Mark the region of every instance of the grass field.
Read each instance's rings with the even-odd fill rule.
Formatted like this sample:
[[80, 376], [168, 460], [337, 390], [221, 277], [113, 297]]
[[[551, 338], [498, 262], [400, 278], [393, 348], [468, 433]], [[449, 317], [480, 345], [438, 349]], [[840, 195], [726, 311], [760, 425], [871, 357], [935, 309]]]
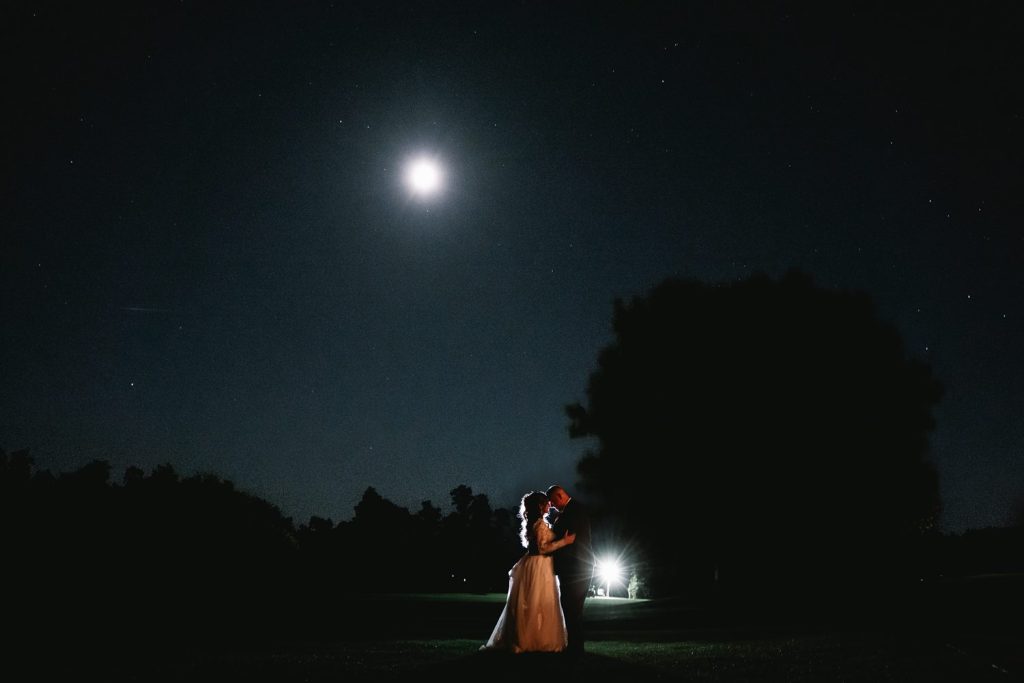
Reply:
[[846, 634], [713, 642], [687, 640], [648, 642], [605, 640], [588, 643], [586, 656], [575, 666], [566, 665], [557, 655], [506, 655], [478, 653], [479, 639], [398, 640], [355, 642], [313, 643], [260, 653], [242, 652], [207, 661], [189, 672], [189, 680], [274, 681], [404, 680], [415, 678], [450, 680], [519, 681], [548, 672], [558, 680], [627, 681], [642, 680], [737, 681], [968, 681], [1012, 681], [1008, 674], [980, 658], [968, 656], [937, 643], [919, 642], [912, 638], [889, 638], [871, 634]]
[[[756, 617], [696, 606], [681, 599], [641, 601], [612, 598], [589, 598], [584, 612], [588, 638], [584, 658], [573, 664], [547, 654], [511, 655], [479, 652], [504, 605], [504, 594], [353, 595], [330, 605], [321, 605], [316, 627], [305, 629], [298, 623], [289, 635], [260, 638], [229, 638], [200, 647], [159, 647], [131, 660], [112, 658], [95, 673], [103, 680], [225, 682], [454, 680], [517, 681], [552, 674], [557, 682], [631, 680], [849, 682], [903, 681], [924, 682], [975, 682], [1024, 680], [1024, 633], [1019, 622], [1020, 593], [987, 581], [955, 599], [929, 603], [931, 611], [916, 608], [910, 618], [896, 618], [891, 614], [857, 619], [856, 626], [816, 623], [781, 614]], [[76, 666], [66, 666], [64, 679], [75, 678]], [[994, 611], [997, 604], [1006, 612], [1003, 619]]]

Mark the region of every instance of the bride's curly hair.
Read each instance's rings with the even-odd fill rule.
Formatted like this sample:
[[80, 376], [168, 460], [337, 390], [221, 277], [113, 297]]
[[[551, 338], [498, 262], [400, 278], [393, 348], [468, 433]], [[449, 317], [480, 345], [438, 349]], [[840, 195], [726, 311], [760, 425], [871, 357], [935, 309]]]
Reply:
[[[521, 519], [520, 538], [521, 543], [524, 548], [530, 549], [531, 545], [530, 530], [537, 519], [543, 517], [548, 499], [545, 493], [538, 491], [531, 491], [523, 496], [520, 503], [518, 515], [517, 516]], [[532, 539], [534, 547], [536, 544], [536, 539]]]

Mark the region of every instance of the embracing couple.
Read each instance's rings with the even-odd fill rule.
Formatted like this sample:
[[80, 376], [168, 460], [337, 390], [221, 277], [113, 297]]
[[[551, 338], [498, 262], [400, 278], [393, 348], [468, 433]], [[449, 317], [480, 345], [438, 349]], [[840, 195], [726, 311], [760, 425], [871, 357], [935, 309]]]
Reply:
[[530, 652], [564, 652], [574, 657], [582, 655], [584, 640], [582, 614], [593, 573], [593, 560], [589, 515], [583, 503], [570, 496], [562, 486], [553, 485], [546, 492], [534, 491], [522, 496], [518, 516], [521, 520], [520, 540], [526, 551], [509, 572], [509, 589], [505, 606], [483, 650], [503, 650], [515, 653]]

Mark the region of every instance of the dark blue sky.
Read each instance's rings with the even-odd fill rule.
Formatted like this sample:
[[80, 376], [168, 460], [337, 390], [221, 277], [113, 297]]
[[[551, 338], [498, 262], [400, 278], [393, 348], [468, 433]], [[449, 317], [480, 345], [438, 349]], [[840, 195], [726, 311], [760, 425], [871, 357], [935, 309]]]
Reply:
[[[7, 112], [3, 218], [0, 448], [30, 448], [39, 466], [63, 472], [100, 457], [121, 469], [169, 462], [184, 473], [210, 470], [268, 499], [302, 523], [312, 514], [347, 520], [366, 486], [411, 509], [427, 498], [446, 508], [449, 490], [462, 483], [508, 506], [525, 490], [573, 480], [574, 463], [587, 445], [568, 440], [563, 405], [579, 400], [609, 331], [613, 299], [639, 294], [669, 275], [721, 281], [800, 267], [823, 286], [865, 290], [946, 387], [932, 440], [949, 530], [1004, 524], [1024, 499], [1024, 364], [1022, 188], [1021, 12], [1011, 4], [921, 10], [785, 3], [771, 9], [648, 3], [304, 3], [224, 4], [160, 2], [68, 8], [62, 3], [15, 3], [3, 13]], [[447, 175], [443, 193], [428, 201], [409, 197], [402, 164], [417, 152], [439, 157]]]

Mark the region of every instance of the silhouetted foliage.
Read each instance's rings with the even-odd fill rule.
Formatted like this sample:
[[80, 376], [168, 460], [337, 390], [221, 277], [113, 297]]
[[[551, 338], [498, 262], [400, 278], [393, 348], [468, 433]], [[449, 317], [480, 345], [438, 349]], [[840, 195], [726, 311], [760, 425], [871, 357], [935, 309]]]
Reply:
[[332, 528], [322, 520], [313, 519], [298, 532], [303, 548], [305, 571], [322, 579], [332, 578], [330, 593], [334, 595], [369, 591], [380, 592], [454, 591], [482, 592], [507, 589], [507, 571], [517, 556], [510, 510], [492, 510], [487, 496], [473, 493], [469, 487], [461, 485], [452, 490], [452, 510], [447, 516], [429, 501], [422, 501], [420, 509], [414, 514], [384, 498], [372, 487], [368, 487], [354, 509], [355, 517]]
[[34, 472], [27, 451], [2, 457], [0, 488], [3, 492], [3, 555], [11, 560], [7, 577], [8, 617], [19, 626], [19, 636], [49, 647], [59, 642], [87, 644], [110, 639], [132, 646], [216, 637], [247, 636], [280, 621], [288, 606], [282, 588], [290, 583], [292, 565], [299, 549], [290, 521], [274, 506], [254, 496], [237, 491], [231, 483], [209, 474], [180, 478], [169, 464], [157, 468], [147, 477], [137, 467], [126, 470], [122, 485], [111, 484], [109, 463], [95, 460], [76, 470], [54, 476], [47, 471]]
[[595, 437], [597, 446], [579, 462], [581, 484], [643, 552], [651, 588], [662, 594], [710, 584], [736, 589], [770, 585], [772, 591], [812, 591], [903, 570], [901, 543], [934, 527], [940, 510], [936, 473], [926, 459], [933, 409], [942, 391], [926, 365], [907, 357], [896, 329], [880, 321], [867, 295], [817, 288], [807, 276], [793, 271], [777, 282], [761, 275], [724, 285], [667, 279], [645, 295], [614, 303], [614, 341], [602, 350], [586, 389], [587, 403], [566, 406], [572, 437]]
[[452, 510], [447, 514], [427, 500], [414, 515], [367, 487], [350, 520], [337, 523], [316, 515], [298, 529], [273, 505], [210, 473], [182, 476], [169, 464], [158, 465], [148, 474], [136, 466], [125, 469], [120, 484], [112, 483], [109, 463], [97, 459], [67, 474], [35, 471], [28, 452], [0, 453], [0, 501], [3, 556], [15, 559], [6, 589], [24, 634], [46, 633], [49, 638], [116, 635], [126, 638], [145, 633], [192, 640], [229, 635], [241, 638], [284, 628], [315, 630], [337, 620], [336, 599], [355, 594], [430, 591], [505, 591], [508, 570], [521, 551], [515, 536], [512, 510], [492, 508], [487, 497], [461, 485], [452, 490]]
[[931, 540], [932, 557], [929, 564], [930, 578], [965, 577], [989, 574], [1001, 574], [1024, 573], [1024, 525], [1007, 527], [996, 527], [968, 530], [958, 534], [944, 535]]
[[[16, 627], [8, 646], [23, 655], [45, 659], [57, 652], [75, 667], [88, 655], [103, 663], [110, 655], [110, 643], [118, 643], [120, 657], [159, 658], [158, 650], [205, 643], [252, 643], [264, 638], [356, 636], [387, 631], [386, 615], [373, 622], [378, 593], [508, 590], [508, 571], [521, 554], [514, 508], [492, 508], [487, 497], [462, 484], [452, 489], [448, 513], [425, 500], [414, 514], [367, 488], [351, 520], [337, 522], [316, 515], [296, 530], [276, 507], [209, 473], [182, 477], [167, 463], [147, 474], [137, 467], [126, 468], [120, 484], [112, 483], [109, 464], [99, 460], [61, 475], [35, 470], [28, 451], [0, 452], [0, 548], [6, 561], [3, 594], [6, 620]], [[1024, 571], [1020, 528], [943, 536], [932, 531], [915, 539], [914, 556], [925, 559], [922, 577], [932, 579], [997, 571]], [[650, 571], [666, 556], [653, 553], [636, 578], [634, 589], [659, 575]], [[654, 527], [668, 546], [681, 545], [672, 519]], [[347, 616], [355, 600], [367, 605], [357, 620]], [[658, 504], [645, 494], [639, 501], [654, 510]], [[787, 567], [790, 558], [773, 557]]]

